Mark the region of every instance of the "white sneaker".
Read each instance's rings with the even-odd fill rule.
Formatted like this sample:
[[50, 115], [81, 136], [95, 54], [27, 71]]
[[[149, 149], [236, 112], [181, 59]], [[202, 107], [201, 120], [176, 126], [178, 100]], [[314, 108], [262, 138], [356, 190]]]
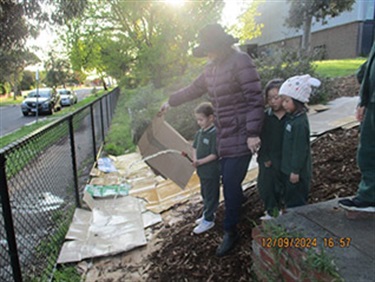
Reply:
[[203, 214], [200, 218], [196, 219], [195, 223], [198, 225], [201, 223], [204, 218]]
[[266, 212], [264, 216], [260, 217], [261, 220], [270, 220], [275, 218], [273, 217], [272, 216], [267, 213], [269, 212]]
[[196, 234], [200, 234], [207, 231], [213, 227], [214, 227], [215, 223], [212, 221], [207, 221], [203, 219], [202, 220], [199, 224], [199, 225], [194, 228], [193, 231]]

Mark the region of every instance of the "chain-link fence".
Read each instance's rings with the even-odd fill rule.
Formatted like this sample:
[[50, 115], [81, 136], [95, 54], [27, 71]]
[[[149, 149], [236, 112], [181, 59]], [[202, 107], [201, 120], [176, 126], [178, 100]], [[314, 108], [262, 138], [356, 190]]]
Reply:
[[116, 106], [119, 92], [117, 88], [77, 111], [0, 150], [0, 190], [2, 209], [0, 219], [0, 281], [43, 281], [50, 280], [58, 254], [71, 220], [75, 208], [79, 207], [84, 185], [80, 185], [78, 180], [79, 172], [85, 167], [92, 166], [97, 156], [100, 147], [108, 130]]

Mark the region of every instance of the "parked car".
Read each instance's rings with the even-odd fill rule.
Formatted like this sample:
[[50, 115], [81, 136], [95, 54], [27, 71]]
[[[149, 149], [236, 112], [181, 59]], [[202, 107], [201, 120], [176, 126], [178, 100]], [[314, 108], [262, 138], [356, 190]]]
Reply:
[[57, 90], [60, 95], [61, 99], [60, 102], [61, 106], [70, 106], [77, 103], [78, 102], [78, 98], [76, 93], [72, 90], [63, 89], [59, 89]]
[[61, 109], [60, 100], [60, 96], [55, 89], [49, 88], [43, 88], [37, 89], [29, 92], [26, 98], [21, 105], [21, 109], [24, 116], [31, 114], [36, 114], [37, 110], [39, 114], [53, 114], [53, 112]]

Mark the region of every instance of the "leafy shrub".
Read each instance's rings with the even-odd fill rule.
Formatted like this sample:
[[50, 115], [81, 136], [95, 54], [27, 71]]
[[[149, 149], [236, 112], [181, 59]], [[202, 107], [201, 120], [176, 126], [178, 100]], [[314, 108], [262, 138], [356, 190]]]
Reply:
[[112, 122], [111, 126], [105, 140], [104, 150], [109, 154], [115, 155], [115, 156], [124, 154], [124, 153], [135, 150], [135, 146], [132, 141], [132, 137], [131, 120], [128, 114], [127, 109], [127, 97], [125, 94], [121, 93], [119, 97], [115, 113]]
[[330, 90], [330, 85], [327, 79], [319, 76], [316, 72], [316, 67], [313, 63], [315, 58], [310, 56], [304, 56], [299, 54], [298, 51], [291, 49], [283, 49], [272, 52], [272, 55], [267, 56], [265, 55], [254, 60], [259, 74], [261, 78], [262, 86], [263, 88], [269, 80], [276, 78], [286, 79], [297, 75], [308, 74], [321, 80], [322, 84], [313, 94], [310, 99], [310, 104], [323, 103], [327, 101], [328, 94]]

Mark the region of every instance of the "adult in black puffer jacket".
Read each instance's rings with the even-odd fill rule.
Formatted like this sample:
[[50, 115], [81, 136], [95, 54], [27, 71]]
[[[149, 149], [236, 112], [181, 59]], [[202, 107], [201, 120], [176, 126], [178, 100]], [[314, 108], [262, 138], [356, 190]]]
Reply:
[[237, 50], [231, 46], [238, 41], [226, 32], [219, 24], [211, 24], [204, 27], [199, 34], [200, 45], [193, 50], [193, 55], [197, 57], [208, 57], [209, 61], [204, 71], [191, 85], [178, 91], [170, 96], [169, 101], [162, 106], [161, 113], [165, 112], [170, 105], [174, 107], [202, 96], [207, 93], [215, 111], [215, 123], [217, 130], [217, 143], [220, 160], [225, 202], [224, 240], [217, 250], [216, 255], [221, 256], [226, 254], [232, 249], [239, 238], [237, 231], [237, 225], [239, 220], [243, 195], [241, 183], [246, 175], [251, 157], [259, 148], [260, 144], [259, 138], [264, 114], [264, 102], [261, 92], [260, 78], [252, 61], [248, 54]]

